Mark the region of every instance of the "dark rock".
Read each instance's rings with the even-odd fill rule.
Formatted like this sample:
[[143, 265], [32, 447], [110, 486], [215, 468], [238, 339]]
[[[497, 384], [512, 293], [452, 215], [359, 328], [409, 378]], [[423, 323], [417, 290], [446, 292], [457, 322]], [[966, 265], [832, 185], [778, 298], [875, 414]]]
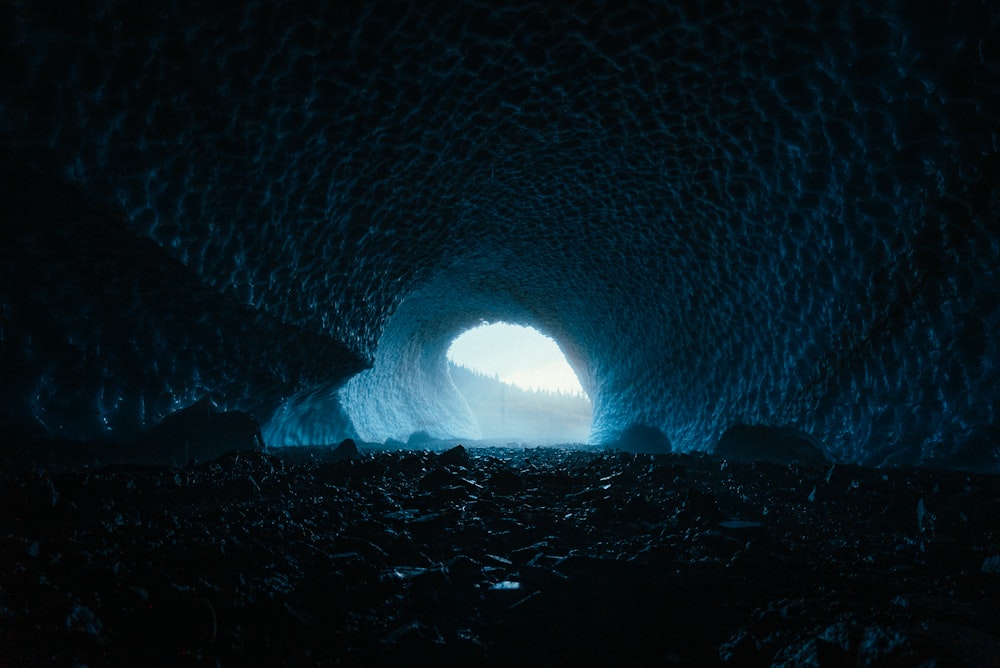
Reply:
[[645, 547], [636, 554], [634, 558], [637, 562], [645, 564], [651, 564], [657, 566], [664, 566], [674, 561], [677, 554], [677, 550], [675, 546], [671, 544], [658, 544]]
[[544, 551], [550, 549], [549, 544], [545, 541], [540, 542], [511, 551], [509, 555], [511, 562], [518, 566], [524, 565], [534, 561], [543, 555]]
[[421, 478], [418, 484], [418, 488], [424, 491], [432, 492], [440, 490], [444, 488], [453, 487], [465, 488], [466, 482], [460, 475], [443, 469], [433, 469]]
[[857, 645], [857, 665], [866, 666], [888, 665], [893, 662], [901, 665], [905, 663], [907, 659], [912, 659], [912, 655], [909, 638], [899, 630], [872, 625], [865, 628]]
[[995, 555], [988, 557], [984, 560], [981, 568], [981, 572], [996, 575], [1000, 575], [1000, 555]]
[[468, 556], [463, 554], [459, 554], [452, 558], [446, 565], [446, 571], [452, 582], [461, 587], [468, 587], [481, 581], [483, 572], [483, 568], [481, 564]]
[[174, 464], [182, 464], [191, 461], [201, 462], [213, 460], [229, 450], [241, 450], [264, 451], [265, 445], [257, 420], [251, 415], [240, 411], [216, 412], [210, 402], [202, 400], [185, 409], [170, 414], [162, 422], [151, 429], [148, 435], [149, 452], [154, 460]]
[[740, 628], [719, 647], [719, 659], [724, 663], [728, 663], [735, 666], [763, 664], [760, 660], [760, 642], [744, 628]]
[[438, 465], [449, 466], [471, 467], [472, 460], [465, 447], [460, 444], [438, 455], [437, 460]]
[[396, 651], [413, 651], [419, 653], [426, 651], [428, 645], [443, 645], [445, 641], [437, 629], [418, 621], [411, 621], [399, 626], [382, 638], [381, 644]]
[[443, 567], [420, 569], [409, 578], [409, 591], [412, 604], [427, 608], [432, 608], [448, 602], [455, 597], [454, 585], [449, 576], [448, 570]]
[[835, 464], [827, 470], [823, 480], [828, 487], [836, 494], [840, 494], [845, 493], [857, 486], [858, 475], [858, 471], [856, 467]]
[[828, 666], [854, 665], [848, 653], [837, 646], [828, 642], [821, 638], [812, 638], [799, 645], [786, 647], [776, 655], [772, 664], [772, 668], [792, 668], [811, 667], [820, 668]]
[[693, 488], [688, 488], [684, 493], [683, 499], [677, 510], [677, 520], [684, 524], [704, 524], [716, 522], [722, 518], [722, 514], [718, 506], [717, 499], [713, 494], [702, 492]]
[[74, 604], [71, 609], [65, 620], [65, 625], [68, 630], [78, 633], [93, 636], [99, 636], [103, 630], [103, 625], [98, 617], [91, 609], [86, 606]]
[[940, 620], [931, 622], [926, 625], [925, 636], [933, 642], [936, 647], [947, 648], [942, 654], [951, 661], [940, 665], [973, 666], [1000, 666], [1000, 637], [994, 632], [985, 631], [969, 625]]
[[668, 438], [657, 428], [645, 425], [632, 425], [623, 431], [616, 440], [605, 444], [608, 449], [617, 449], [630, 453], [667, 454], [673, 450]]
[[527, 588], [532, 589], [544, 590], [557, 589], [567, 585], [569, 581], [568, 576], [552, 568], [541, 566], [527, 564], [520, 567], [518, 571], [522, 585]]
[[720, 457], [742, 461], [766, 461], [781, 464], [801, 463], [806, 464], [827, 464], [828, 459], [812, 438], [806, 434], [792, 428], [761, 425], [747, 425], [739, 424], [731, 427], [725, 431], [715, 448], [714, 454]]
[[675, 483], [685, 475], [686, 471], [684, 465], [674, 464], [665, 464], [658, 466], [649, 473], [649, 479], [655, 483], [664, 485]]
[[855, 617], [847, 615], [848, 622], [838, 622], [824, 628], [811, 637], [787, 646], [777, 653], [771, 665], [784, 667], [801, 666], [832, 666], [849, 665], [862, 666], [913, 665], [915, 654], [906, 635], [898, 630], [877, 625], [860, 626]]
[[[0, 647], [11, 665], [31, 665], [37, 655], [96, 665], [188, 664], [199, 655], [229, 666], [271, 662], [299, 665], [695, 665], [995, 665], [1000, 649], [993, 622], [1000, 614], [1000, 557], [996, 548], [997, 478], [959, 473], [725, 462], [689, 455], [650, 456], [551, 449], [477, 451], [468, 468], [441, 465], [434, 452], [378, 452], [331, 464], [328, 447], [302, 454], [285, 447], [272, 454], [233, 450], [208, 463], [180, 468], [121, 466], [9, 477], [0, 491], [0, 570]], [[489, 483], [510, 479], [507, 495]], [[925, 507], [922, 526], [915, 509]]]
[[348, 438], [342, 441], [333, 451], [330, 456], [332, 462], [337, 462], [357, 458], [360, 454], [359, 450], [356, 443], [353, 439]]
[[272, 475], [284, 468], [283, 462], [278, 457], [256, 450], [230, 450], [212, 461], [212, 465], [218, 466], [230, 473], [257, 473], [263, 475]]
[[429, 461], [429, 456], [427, 452], [405, 455], [398, 463], [397, 467], [400, 472], [410, 476], [414, 476], [425, 471]]
[[493, 473], [488, 480], [487, 486], [498, 494], [508, 495], [523, 489], [525, 483], [521, 477], [509, 469], [502, 469]]
[[739, 520], [731, 520], [722, 522], [718, 526], [732, 535], [739, 536], [750, 536], [759, 534], [764, 532], [764, 525], [758, 522]]

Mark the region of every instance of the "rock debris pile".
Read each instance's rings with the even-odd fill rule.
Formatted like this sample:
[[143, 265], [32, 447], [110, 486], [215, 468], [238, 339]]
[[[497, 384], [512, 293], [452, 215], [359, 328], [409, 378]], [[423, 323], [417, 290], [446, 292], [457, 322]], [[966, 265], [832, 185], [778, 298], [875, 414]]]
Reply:
[[1000, 478], [913, 469], [878, 470], [838, 465], [810, 466], [731, 462], [707, 456], [655, 455], [552, 449], [464, 449], [359, 453], [352, 443], [346, 448], [291, 448], [268, 452], [232, 451], [211, 462], [183, 467], [111, 465], [5, 473], [0, 492], [0, 653], [10, 665], [498, 665], [994, 665], [1000, 658]]

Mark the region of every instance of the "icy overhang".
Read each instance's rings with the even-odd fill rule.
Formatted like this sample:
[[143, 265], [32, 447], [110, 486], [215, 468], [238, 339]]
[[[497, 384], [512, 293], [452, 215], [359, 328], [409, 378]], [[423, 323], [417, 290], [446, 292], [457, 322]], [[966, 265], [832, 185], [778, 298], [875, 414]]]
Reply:
[[[678, 450], [709, 448], [733, 423], [783, 425], [809, 433], [835, 458], [865, 463], [995, 461], [1000, 419], [999, 193], [1000, 62], [997, 15], [989, 0], [972, 0], [925, 12], [914, 2], [881, 7], [745, 1], [724, 12], [695, 3], [579, 5], [538, 15], [536, 3], [488, 4], [464, 14], [446, 3], [383, 2], [367, 13], [318, 2], [310, 12], [285, 3], [203, 4], [178, 17], [167, 1], [55, 14], [30, 1], [5, 7], [0, 136], [19, 165], [33, 165], [46, 183], [68, 181], [139, 239], [152, 240], [187, 279], [158, 283], [151, 299], [135, 258], [102, 270], [72, 238], [61, 255], [39, 236], [33, 264], [11, 258], [4, 266], [4, 422], [92, 435], [145, 425], [206, 395], [226, 406], [254, 408], [271, 432], [326, 437], [371, 424], [437, 424], [459, 431], [467, 417], [440, 373], [427, 364], [458, 331], [481, 318], [499, 318], [542, 327], [559, 340], [594, 398], [596, 440], [636, 425], [660, 429]], [[32, 207], [17, 205], [20, 229], [56, 229], [58, 216], [83, 216], [62, 191], [45, 186]], [[400, 392], [377, 408], [366, 386]], [[9, 180], [3, 184], [6, 204], [26, 198]], [[373, 361], [373, 369], [342, 390], [344, 379]]]

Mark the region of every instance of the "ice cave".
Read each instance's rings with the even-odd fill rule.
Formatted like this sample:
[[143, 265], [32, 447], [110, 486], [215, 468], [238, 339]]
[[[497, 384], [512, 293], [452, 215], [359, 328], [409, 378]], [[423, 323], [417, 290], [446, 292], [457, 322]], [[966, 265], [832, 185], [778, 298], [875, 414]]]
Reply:
[[[740, 583], [776, 576], [755, 550], [779, 549], [774, 518], [787, 530], [807, 515], [791, 509], [830, 502], [828, 518], [907, 523], [906, 536], [865, 524], [886, 543], [872, 559], [900, 584], [978, 602], [998, 591], [1000, 539], [980, 513], [999, 511], [995, 479], [1000, 470], [1000, 6], [993, 0], [827, 2], [823, 0], [530, 1], [281, 0], [232, 3], [16, 0], [0, 3], [0, 466], [4, 481], [0, 559], [0, 655], [18, 663], [120, 665], [167, 656], [171, 665], [234, 665], [278, 655], [289, 665], [393, 665], [407, 655], [491, 666], [524, 660], [671, 665], [942, 665], [996, 665], [1000, 651], [995, 605], [972, 620], [951, 607], [920, 633], [915, 626], [946, 604], [902, 591], [866, 606], [897, 617], [812, 619], [784, 635], [761, 626], [777, 608], [745, 589], [746, 618], [731, 611], [719, 628], [670, 615], [671, 636], [646, 628], [661, 615], [601, 619], [576, 613], [576, 586], [659, 610], [649, 590], [693, 606], [696, 588], [729, 603], [706, 562], [741, 560]], [[535, 327], [556, 341], [592, 403], [592, 423], [571, 449], [475, 450], [479, 422], [449, 371], [447, 351], [455, 337], [484, 321]], [[338, 499], [336, 541], [270, 564], [299, 563], [315, 592], [333, 586], [349, 614], [336, 618], [286, 575], [261, 575], [232, 527], [253, 525], [287, 551], [319, 528], [302, 525], [292, 541], [285, 527], [322, 511], [305, 499]], [[186, 559], [247, 561], [242, 582], [201, 580], [129, 580], [153, 532], [174, 507], [186, 526], [204, 515], [209, 536], [180, 538]], [[529, 623], [563, 613], [575, 635], [534, 654]], [[189, 505], [217, 494], [221, 514], [250, 498], [252, 515], [286, 507], [286, 519], [213, 519]], [[88, 523], [129, 537], [113, 558], [79, 547]], [[726, 506], [722, 488], [765, 486], [776, 495], [758, 506]], [[253, 615], [220, 596], [263, 581]], [[962, 562], [968, 580], [934, 580], [921, 569]], [[259, 619], [280, 617], [294, 652]], [[445, 554], [443, 535], [462, 535], [468, 547]], [[483, 525], [447, 523], [474, 506]], [[359, 581], [393, 590], [373, 603]], [[418, 510], [431, 497], [463, 511]], [[636, 533], [597, 538], [595, 525]], [[532, 526], [532, 551], [512, 537]], [[133, 641], [155, 627], [161, 644]], [[90, 578], [97, 561], [120, 570]], [[336, 628], [337, 645], [315, 628]], [[150, 619], [120, 611], [157, 609]]]

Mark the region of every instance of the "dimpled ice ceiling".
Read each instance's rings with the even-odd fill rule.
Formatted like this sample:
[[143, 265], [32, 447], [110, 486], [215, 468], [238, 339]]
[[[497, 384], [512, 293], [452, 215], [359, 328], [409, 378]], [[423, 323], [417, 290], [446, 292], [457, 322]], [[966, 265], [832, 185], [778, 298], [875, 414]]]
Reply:
[[[329, 440], [356, 430], [380, 439], [413, 431], [460, 435], [476, 426], [443, 369], [450, 339], [483, 319], [530, 323], [559, 341], [595, 403], [594, 441], [607, 440], [633, 423], [660, 428], [677, 449], [709, 448], [733, 422], [791, 425], [814, 435], [834, 458], [872, 463], [915, 460], [995, 465], [1000, 415], [997, 181], [1000, 176], [1000, 10], [989, 0], [929, 3], [713, 2], [642, 3], [333, 2], [103, 3], [5, 2], [0, 130], [8, 152], [45, 174], [63, 179], [124, 216], [133, 233], [154, 240], [210, 290], [296, 330], [330, 338], [375, 367], [341, 385], [352, 369], [322, 380], [275, 379], [276, 400], [257, 410], [271, 440]], [[212, 385], [213, 370], [193, 364], [172, 374], [197, 374], [201, 383], [174, 383], [177, 405], [209, 392], [228, 407], [256, 407], [249, 385]], [[100, 372], [141, 396], [130, 370], [108, 363]], [[45, 370], [57, 389], [71, 362]]]

